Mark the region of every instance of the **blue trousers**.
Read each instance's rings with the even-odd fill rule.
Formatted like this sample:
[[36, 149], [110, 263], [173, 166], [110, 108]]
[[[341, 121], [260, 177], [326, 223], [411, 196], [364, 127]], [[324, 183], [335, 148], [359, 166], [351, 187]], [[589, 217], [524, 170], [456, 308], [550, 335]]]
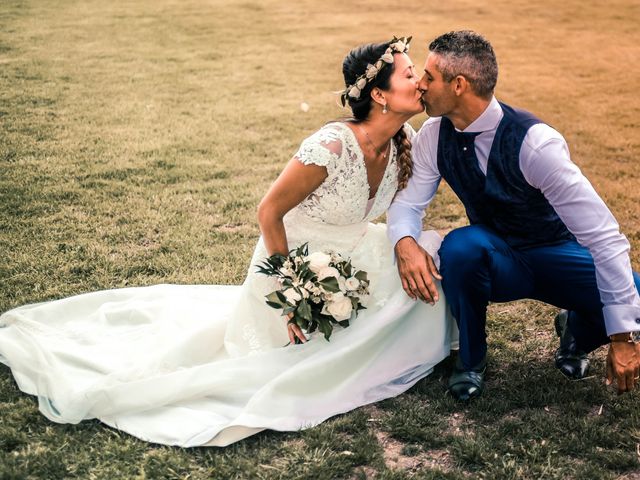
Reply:
[[[590, 252], [575, 241], [567, 241], [557, 245], [518, 249], [513, 248], [492, 230], [482, 225], [473, 225], [452, 230], [444, 239], [439, 251], [443, 290], [459, 328], [460, 336], [460, 357], [465, 369], [470, 369], [481, 361], [486, 354], [486, 310], [489, 302], [504, 302], [527, 298], [538, 300], [568, 310], [569, 314], [568, 324], [579, 349], [589, 352], [609, 342], [606, 331], [593, 260]], [[634, 272], [635, 287], [640, 291], [640, 275]]]

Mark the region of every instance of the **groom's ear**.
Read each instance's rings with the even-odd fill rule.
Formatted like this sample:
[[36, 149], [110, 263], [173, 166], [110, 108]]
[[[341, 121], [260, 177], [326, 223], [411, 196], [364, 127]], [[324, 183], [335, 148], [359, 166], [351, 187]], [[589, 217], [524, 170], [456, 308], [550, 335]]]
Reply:
[[452, 82], [456, 96], [460, 96], [466, 92], [471, 91], [471, 87], [467, 79], [462, 75], [457, 75]]

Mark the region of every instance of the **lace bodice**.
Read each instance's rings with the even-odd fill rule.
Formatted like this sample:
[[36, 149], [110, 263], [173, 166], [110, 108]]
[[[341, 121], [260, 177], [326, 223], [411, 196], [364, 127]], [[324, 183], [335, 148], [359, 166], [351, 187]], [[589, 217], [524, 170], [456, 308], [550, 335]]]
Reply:
[[[397, 151], [395, 144], [391, 142], [390, 158], [370, 209], [367, 213], [367, 205], [370, 193], [363, 153], [352, 130], [344, 122], [334, 122], [325, 126], [303, 141], [295, 157], [304, 165], [313, 164], [326, 167], [328, 175], [321, 185], [294, 209], [294, 214], [300, 214], [316, 222], [335, 225], [346, 225], [367, 222], [379, 216], [386, 211], [396, 193], [398, 180]], [[406, 125], [409, 136], [413, 134], [411, 127]]]

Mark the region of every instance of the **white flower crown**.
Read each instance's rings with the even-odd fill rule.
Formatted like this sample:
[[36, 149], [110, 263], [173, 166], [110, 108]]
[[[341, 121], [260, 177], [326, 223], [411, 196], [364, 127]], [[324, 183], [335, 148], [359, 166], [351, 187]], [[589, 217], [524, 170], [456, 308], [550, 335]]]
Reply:
[[365, 73], [357, 77], [355, 83], [346, 87], [343, 91], [339, 92], [342, 106], [345, 107], [349, 98], [357, 100], [360, 98], [362, 91], [370, 81], [372, 81], [387, 64], [392, 64], [394, 60], [393, 53], [405, 53], [409, 51], [410, 43], [412, 37], [403, 37], [397, 38], [394, 36], [384, 54], [373, 64], [368, 64]]

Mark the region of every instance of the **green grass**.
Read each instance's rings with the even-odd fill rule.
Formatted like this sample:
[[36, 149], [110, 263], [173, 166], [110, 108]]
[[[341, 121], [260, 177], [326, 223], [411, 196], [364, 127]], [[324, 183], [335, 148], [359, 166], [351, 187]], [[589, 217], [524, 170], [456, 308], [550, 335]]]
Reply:
[[[254, 207], [302, 139], [326, 122], [343, 115], [332, 92], [341, 89], [341, 58], [355, 44], [414, 34], [412, 57], [420, 68], [426, 56], [426, 44], [434, 35], [456, 28], [472, 28], [485, 33], [495, 46], [501, 67], [497, 94], [503, 101], [531, 110], [565, 134], [575, 160], [608, 203], [631, 242], [633, 265], [638, 268], [640, 245], [638, 94], [640, 39], [637, 30], [640, 6], [634, 1], [593, 2], [467, 1], [396, 4], [375, 0], [360, 2], [174, 0], [125, 2], [3, 0], [0, 7], [0, 309], [105, 288], [162, 283], [241, 283], [258, 234]], [[638, 393], [619, 397], [603, 385], [603, 351], [594, 356], [593, 377], [575, 384], [564, 380], [553, 368], [552, 308], [529, 300], [489, 308], [490, 362], [486, 395], [470, 406], [460, 406], [444, 393], [450, 360], [405, 395], [334, 418], [315, 428], [297, 433], [264, 432], [227, 448], [178, 449], [148, 444], [92, 421], [76, 425], [54, 425], [38, 413], [36, 400], [19, 392], [7, 367], [0, 367], [0, 479], [114, 478], [185, 479], [224, 478], [418, 478], [595, 479], [640, 477]], [[445, 230], [465, 224], [464, 211], [449, 189], [442, 188], [425, 221], [428, 227]], [[312, 107], [305, 113], [298, 107], [303, 100]], [[412, 122], [417, 128], [425, 118], [419, 115]]]

